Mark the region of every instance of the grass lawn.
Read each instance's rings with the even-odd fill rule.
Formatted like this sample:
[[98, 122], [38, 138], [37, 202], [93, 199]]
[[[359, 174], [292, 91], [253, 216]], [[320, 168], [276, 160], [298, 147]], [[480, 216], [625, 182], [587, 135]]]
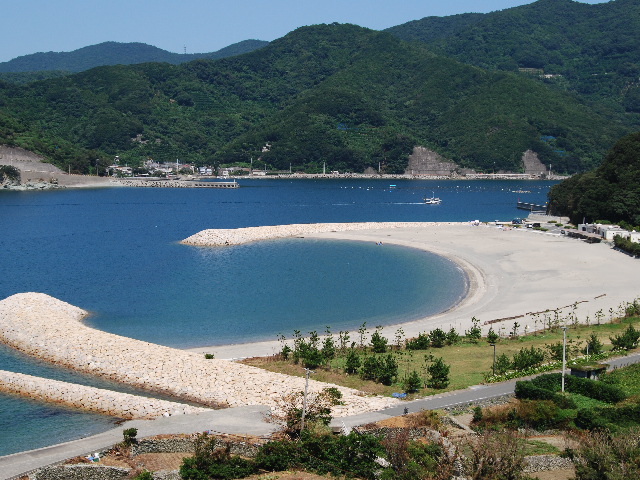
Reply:
[[[419, 351], [399, 350], [395, 347], [388, 347], [399, 366], [398, 378], [394, 384], [387, 386], [370, 381], [361, 379], [358, 374], [348, 375], [343, 372], [345, 356], [339, 355], [331, 361], [331, 367], [317, 368], [311, 377], [316, 380], [345, 386], [369, 393], [388, 396], [395, 392], [403, 392], [402, 381], [408, 373], [414, 370], [425, 380], [428, 376], [426, 369], [431, 359], [441, 357], [450, 368], [450, 385], [441, 391], [423, 387], [418, 393], [410, 394], [407, 398], [416, 398], [442, 392], [461, 389], [483, 383], [485, 374], [491, 372], [493, 363], [493, 347], [483, 338], [476, 343], [468, 343], [464, 339], [459, 344]], [[637, 327], [640, 317], [631, 317], [600, 325], [569, 325], [567, 331], [568, 350], [579, 351], [586, 345], [586, 340], [591, 333], [595, 333], [604, 345], [605, 351], [611, 351], [611, 344], [609, 337], [621, 334], [630, 323]], [[505, 354], [511, 358], [523, 348], [536, 347], [547, 351], [544, 345], [561, 343], [563, 339], [562, 329], [548, 330], [531, 333], [515, 338], [501, 338], [496, 345], [496, 355]], [[304, 369], [301, 364], [296, 365], [291, 360], [285, 361], [278, 356], [245, 359], [244, 363], [252, 365], [272, 371], [297, 376], [304, 376]], [[365, 347], [364, 351], [360, 350], [361, 356], [373, 354], [370, 347]], [[629, 394], [640, 395], [640, 381], [634, 383], [639, 389]], [[640, 365], [636, 374], [640, 380]], [[567, 357], [572, 358], [579, 353]]]

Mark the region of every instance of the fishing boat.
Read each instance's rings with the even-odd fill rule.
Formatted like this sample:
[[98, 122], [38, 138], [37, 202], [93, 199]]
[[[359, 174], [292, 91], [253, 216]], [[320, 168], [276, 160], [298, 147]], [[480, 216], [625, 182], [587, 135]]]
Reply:
[[432, 197], [424, 197], [423, 200], [425, 204], [441, 204], [442, 200], [434, 195], [433, 191], [432, 193]]

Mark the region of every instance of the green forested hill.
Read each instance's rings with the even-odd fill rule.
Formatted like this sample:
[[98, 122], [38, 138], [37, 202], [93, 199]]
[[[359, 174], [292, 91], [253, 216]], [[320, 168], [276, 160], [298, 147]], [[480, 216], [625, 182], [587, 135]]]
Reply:
[[[113, 65], [127, 65], [152, 62], [164, 62], [176, 65], [198, 59], [218, 59], [243, 54], [265, 46], [268, 42], [257, 40], [245, 40], [211, 53], [183, 54], [173, 53], [142, 43], [131, 43], [105, 42], [95, 45], [85, 47], [69, 52], [44, 52], [21, 56], [6, 62], [0, 63], [0, 73], [13, 73], [38, 72], [38, 73], [50, 71], [67, 73], [71, 72], [76, 73], [100, 66]], [[21, 77], [13, 75], [5, 77], [11, 79]]]
[[640, 224], [640, 132], [623, 137], [609, 152], [601, 166], [593, 171], [574, 176], [553, 187], [549, 195], [551, 213], [569, 216], [574, 223], [580, 223], [584, 220], [591, 222], [599, 220], [606, 220], [614, 222], [625, 222], [636, 227]]
[[460, 15], [442, 18], [430, 17], [391, 28], [389, 32], [402, 39], [426, 43], [432, 51], [483, 68], [516, 71], [520, 68], [543, 69], [545, 74], [554, 76], [543, 81], [558, 88], [567, 89], [601, 102], [607, 102], [637, 115], [640, 111], [640, 0], [612, 0], [606, 3], [590, 5], [570, 0], [539, 0], [531, 4], [486, 14]]
[[[601, 105], [597, 110], [585, 105], [579, 98], [518, 74], [485, 70], [436, 55], [422, 46], [401, 41], [388, 34], [350, 25], [332, 24], [301, 28], [257, 51], [216, 61], [198, 60], [176, 66], [156, 63], [95, 68], [75, 75], [23, 85], [0, 84], [0, 139], [46, 155], [65, 169], [88, 171], [98, 158], [107, 163], [116, 154], [132, 164], [146, 159], [191, 161], [202, 164], [263, 158], [272, 168], [320, 169], [324, 161], [329, 169], [360, 171], [366, 166], [382, 164], [387, 172], [403, 171], [413, 145], [427, 146], [462, 165], [490, 171], [495, 168], [519, 171], [521, 154], [529, 148], [537, 152], [545, 163], [553, 163], [555, 171], [582, 171], [597, 165], [605, 151], [633, 125], [620, 112]], [[266, 144], [271, 145], [268, 152], [260, 153]]]

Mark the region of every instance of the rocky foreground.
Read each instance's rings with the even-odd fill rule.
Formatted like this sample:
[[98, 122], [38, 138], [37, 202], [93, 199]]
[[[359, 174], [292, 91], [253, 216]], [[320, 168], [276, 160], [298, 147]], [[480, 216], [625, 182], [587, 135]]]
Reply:
[[[0, 341], [29, 355], [79, 371], [124, 383], [149, 391], [167, 393], [179, 399], [187, 400], [213, 407], [256, 405], [277, 406], [276, 400], [285, 394], [304, 391], [305, 379], [271, 372], [225, 360], [206, 359], [201, 355], [107, 333], [86, 326], [81, 322], [88, 312], [44, 294], [36, 293], [21, 293], [0, 301]], [[336, 387], [343, 393], [344, 406], [335, 407], [334, 416], [343, 416], [381, 409], [393, 404], [397, 400], [380, 397], [365, 397], [360, 392], [344, 387]], [[16, 387], [16, 381], [6, 377], [0, 384], [0, 390], [27, 395], [34, 395], [27, 381]], [[66, 403], [77, 406], [87, 394], [83, 390], [70, 388]], [[122, 411], [131, 411], [126, 394], [116, 394], [113, 403], [122, 402]], [[309, 380], [309, 392], [317, 392], [331, 385]], [[164, 410], [159, 410], [158, 415], [163, 414]]]

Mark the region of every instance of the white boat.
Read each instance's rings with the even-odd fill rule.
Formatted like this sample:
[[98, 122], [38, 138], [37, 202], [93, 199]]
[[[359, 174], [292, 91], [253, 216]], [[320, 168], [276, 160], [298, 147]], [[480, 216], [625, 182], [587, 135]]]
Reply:
[[429, 197], [424, 197], [423, 200], [425, 204], [441, 204], [442, 200], [439, 198], [434, 196], [433, 191], [432, 193], [432, 197], [428, 198]]

